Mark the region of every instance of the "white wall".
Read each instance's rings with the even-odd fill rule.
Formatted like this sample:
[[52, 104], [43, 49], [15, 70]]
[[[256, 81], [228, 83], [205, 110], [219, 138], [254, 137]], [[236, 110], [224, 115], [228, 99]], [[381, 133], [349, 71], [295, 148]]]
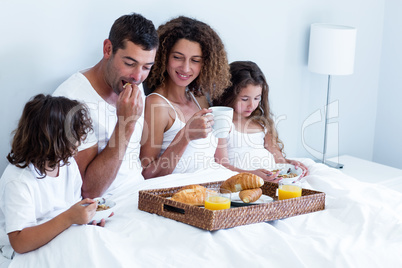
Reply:
[[209, 0], [200, 1], [156, 0], [141, 1], [125, 0], [106, 1], [94, 0], [68, 0], [63, 1], [41, 0], [34, 1], [22, 0], [1, 0], [0, 5], [0, 87], [3, 95], [0, 101], [1, 112], [0, 117], [3, 127], [0, 132], [0, 173], [5, 167], [7, 162], [5, 158], [10, 149], [11, 131], [15, 128], [23, 106], [29, 98], [38, 93], [50, 93], [72, 73], [97, 63], [102, 55], [102, 42], [107, 37], [111, 24], [119, 15], [137, 12], [152, 20], [156, 26], [175, 16], [182, 15], [191, 16], [210, 24], [220, 35], [226, 46], [230, 60], [252, 60], [258, 63], [267, 76], [271, 91], [270, 95], [273, 111], [279, 120], [278, 127], [280, 136], [285, 144], [285, 151], [289, 157], [312, 157], [311, 150], [322, 151], [323, 125], [321, 121], [309, 126], [304, 130], [306, 140], [302, 141], [303, 124], [311, 119], [311, 115], [323, 108], [325, 102], [326, 76], [310, 73], [307, 69], [308, 44], [310, 23], [327, 22], [358, 27], [355, 73], [349, 76], [333, 77], [331, 100], [337, 101], [339, 114], [331, 125], [339, 129], [337, 133], [330, 132], [329, 156], [340, 154], [349, 154], [369, 160], [373, 159], [373, 150], [377, 104], [376, 98], [379, 81], [381, 48], [384, 14], [384, 1], [344, 0], [332, 1], [310, 0], [257, 1]]
[[402, 169], [402, 65], [402, 54], [401, 50], [402, 46], [402, 37], [401, 33], [402, 25], [402, 19], [400, 15], [402, 10], [402, 1], [394, 0], [387, 0], [385, 5], [384, 28], [382, 55], [379, 89], [378, 90], [378, 109], [377, 113], [376, 126], [374, 150], [374, 155], [373, 159], [377, 162], [387, 165], [393, 166]]

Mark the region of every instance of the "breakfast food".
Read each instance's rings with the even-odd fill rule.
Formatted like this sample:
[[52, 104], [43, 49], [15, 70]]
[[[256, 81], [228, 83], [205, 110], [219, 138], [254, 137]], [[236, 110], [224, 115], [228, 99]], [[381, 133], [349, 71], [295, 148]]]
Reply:
[[241, 200], [245, 203], [249, 203], [257, 201], [261, 196], [262, 195], [262, 191], [261, 188], [254, 188], [256, 189], [252, 189], [244, 190], [240, 191], [239, 196]]
[[182, 187], [178, 192], [177, 192], [172, 196], [171, 200], [197, 206], [204, 206], [205, 198], [206, 191], [210, 191], [209, 190], [202, 186], [198, 185], [190, 185]]
[[124, 89], [127, 85], [131, 85], [131, 83], [128, 83], [128, 82], [124, 84], [123, 87]]
[[240, 173], [238, 174], [233, 176], [228, 179], [222, 183], [221, 188], [222, 189], [226, 189], [232, 192], [238, 192], [244, 190], [258, 188], [262, 186], [264, 184], [264, 180], [260, 177], [251, 173]]
[[202, 186], [197, 184], [192, 184], [194, 185], [189, 185], [183, 186], [180, 190], [190, 189], [197, 190], [197, 189], [200, 190], [204, 191], [206, 188]]
[[[286, 174], [278, 174], [278, 176], [276, 177], [281, 178], [290, 178], [297, 177], [298, 175], [294, 173], [290, 173], [291, 171], [290, 167], [289, 169], [288, 169]], [[278, 169], [274, 170], [272, 170], [272, 173], [276, 173], [281, 171]]]
[[285, 178], [293, 178], [298, 176], [298, 175], [294, 173], [289, 173], [291, 174], [278, 175], [278, 177]]
[[98, 204], [96, 211], [101, 211], [109, 209], [110, 207], [104, 204]]

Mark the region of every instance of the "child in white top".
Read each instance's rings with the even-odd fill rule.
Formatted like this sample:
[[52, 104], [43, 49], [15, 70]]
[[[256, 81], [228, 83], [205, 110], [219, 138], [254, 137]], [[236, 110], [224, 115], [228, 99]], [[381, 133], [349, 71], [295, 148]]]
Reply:
[[73, 224], [87, 224], [95, 214], [97, 206], [97, 201], [90, 199], [81, 200], [81, 189], [82, 181], [78, 167], [73, 157], [80, 143], [91, 129], [91, 121], [88, 116], [88, 110], [83, 104], [63, 97], [53, 97], [40, 94], [29, 101], [25, 106], [12, 142], [12, 148], [7, 157], [9, 163], [0, 180], [0, 253], [7, 258], [12, 259], [14, 252], [23, 253], [34, 250], [46, 244]]
[[270, 109], [268, 99], [269, 88], [264, 75], [258, 66], [254, 62], [248, 61], [238, 61], [230, 64], [231, 78], [232, 85], [228, 87], [218, 100], [214, 101], [214, 105], [227, 106], [234, 108], [233, 125], [230, 135], [227, 139], [219, 139], [219, 144], [215, 157], [217, 162], [232, 170], [240, 172], [251, 172], [263, 178], [264, 180], [278, 182], [277, 174], [271, 172], [275, 167], [275, 163], [287, 163], [292, 164], [303, 169], [305, 176], [308, 171], [307, 167], [298, 161], [286, 159], [283, 150], [283, 144], [278, 137]]

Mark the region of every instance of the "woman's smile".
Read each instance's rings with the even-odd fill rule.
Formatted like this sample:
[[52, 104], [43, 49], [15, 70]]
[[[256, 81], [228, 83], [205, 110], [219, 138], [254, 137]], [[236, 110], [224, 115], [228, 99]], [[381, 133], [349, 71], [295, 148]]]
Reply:
[[184, 80], [188, 80], [191, 76], [192, 75], [187, 75], [180, 73], [176, 71], [176, 73], [180, 79]]

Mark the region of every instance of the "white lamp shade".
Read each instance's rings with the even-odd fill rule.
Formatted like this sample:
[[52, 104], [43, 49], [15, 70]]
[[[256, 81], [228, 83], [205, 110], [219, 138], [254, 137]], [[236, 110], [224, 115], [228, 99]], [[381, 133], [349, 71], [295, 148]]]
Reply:
[[354, 67], [355, 50], [356, 42], [356, 28], [353, 27], [337, 25], [321, 23], [315, 23], [311, 25], [308, 64], [308, 69], [312, 72], [331, 75], [348, 75], [353, 73]]

